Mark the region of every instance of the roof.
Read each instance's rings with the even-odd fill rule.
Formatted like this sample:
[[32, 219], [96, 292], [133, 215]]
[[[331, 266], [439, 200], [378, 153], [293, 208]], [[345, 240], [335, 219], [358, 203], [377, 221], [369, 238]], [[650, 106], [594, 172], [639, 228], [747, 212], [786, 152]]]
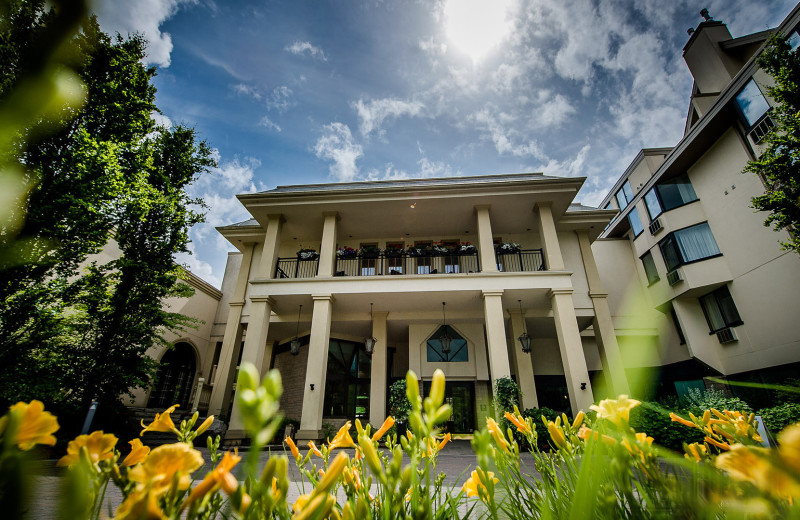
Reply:
[[375, 181], [367, 181], [336, 183], [278, 186], [273, 189], [260, 192], [254, 195], [265, 194], [298, 193], [345, 191], [365, 189], [372, 190], [440, 186], [475, 185], [502, 182], [541, 180], [563, 180], [563, 177], [548, 176], [541, 173], [519, 173], [517, 174], [507, 174], [472, 176], [417, 179], [410, 179]]
[[568, 213], [572, 212], [587, 211], [598, 211], [600, 208], [593, 207], [584, 205], [580, 203], [571, 203], [567, 211]]

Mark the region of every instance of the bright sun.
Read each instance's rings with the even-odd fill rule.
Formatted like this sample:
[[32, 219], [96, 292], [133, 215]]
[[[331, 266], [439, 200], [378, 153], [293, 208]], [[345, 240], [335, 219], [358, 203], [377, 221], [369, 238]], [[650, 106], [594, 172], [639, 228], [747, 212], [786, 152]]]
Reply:
[[475, 64], [507, 36], [511, 29], [511, 24], [507, 17], [507, 13], [512, 0], [446, 0], [444, 8], [444, 25], [447, 36], [453, 45], [470, 57]]

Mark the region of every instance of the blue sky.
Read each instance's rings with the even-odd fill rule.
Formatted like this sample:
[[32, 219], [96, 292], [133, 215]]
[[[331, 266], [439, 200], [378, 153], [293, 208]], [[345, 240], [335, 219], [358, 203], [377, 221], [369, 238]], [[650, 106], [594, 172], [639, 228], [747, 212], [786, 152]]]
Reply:
[[692, 81], [680, 55], [688, 29], [702, 21], [698, 11], [706, 6], [714, 18], [726, 22], [734, 37], [776, 26], [794, 6], [793, 0], [711, 0], [702, 5], [688, 1], [526, 0], [356, 1], [96, 0], [95, 11], [106, 32], [142, 32], [149, 41], [149, 63], [158, 67], [157, 98], [162, 123], [191, 125], [214, 149], [220, 166], [197, 181], [191, 191], [209, 204], [207, 222], [191, 230], [193, 255], [178, 259], [200, 276], [219, 287], [229, 246], [213, 228], [249, 218], [234, 195], [291, 184], [529, 172], [588, 177], [577, 201], [595, 206], [642, 147], [673, 146], [681, 138]]

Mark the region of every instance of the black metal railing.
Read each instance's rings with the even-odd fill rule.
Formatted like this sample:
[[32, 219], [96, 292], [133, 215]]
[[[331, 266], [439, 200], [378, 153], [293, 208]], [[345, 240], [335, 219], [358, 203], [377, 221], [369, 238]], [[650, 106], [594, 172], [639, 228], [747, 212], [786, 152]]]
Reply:
[[544, 271], [546, 267], [544, 259], [543, 251], [540, 247], [539, 249], [520, 250], [514, 253], [510, 253], [496, 254], [496, 259], [498, 270], [505, 272], [521, 272]]
[[335, 276], [365, 276], [394, 275], [475, 273], [480, 271], [478, 252], [461, 254], [453, 254], [437, 256], [414, 256], [404, 253], [399, 255], [393, 254], [389, 255], [381, 254], [372, 257], [336, 258]]
[[297, 258], [279, 258], [276, 267], [275, 278], [312, 278], [316, 276], [318, 271], [319, 259], [307, 260], [301, 260]]

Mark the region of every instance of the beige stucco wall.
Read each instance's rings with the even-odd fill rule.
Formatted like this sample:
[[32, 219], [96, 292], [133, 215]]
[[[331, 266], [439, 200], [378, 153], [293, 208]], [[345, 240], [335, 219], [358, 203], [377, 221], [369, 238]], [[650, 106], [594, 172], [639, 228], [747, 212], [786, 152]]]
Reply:
[[468, 348], [468, 361], [453, 363], [428, 363], [427, 358], [427, 340], [439, 328], [440, 324], [410, 324], [409, 329], [409, 369], [414, 370], [422, 379], [430, 379], [437, 368], [443, 370], [448, 379], [457, 380], [489, 380], [489, 374], [486, 347], [482, 323], [449, 323], [467, 342]]

